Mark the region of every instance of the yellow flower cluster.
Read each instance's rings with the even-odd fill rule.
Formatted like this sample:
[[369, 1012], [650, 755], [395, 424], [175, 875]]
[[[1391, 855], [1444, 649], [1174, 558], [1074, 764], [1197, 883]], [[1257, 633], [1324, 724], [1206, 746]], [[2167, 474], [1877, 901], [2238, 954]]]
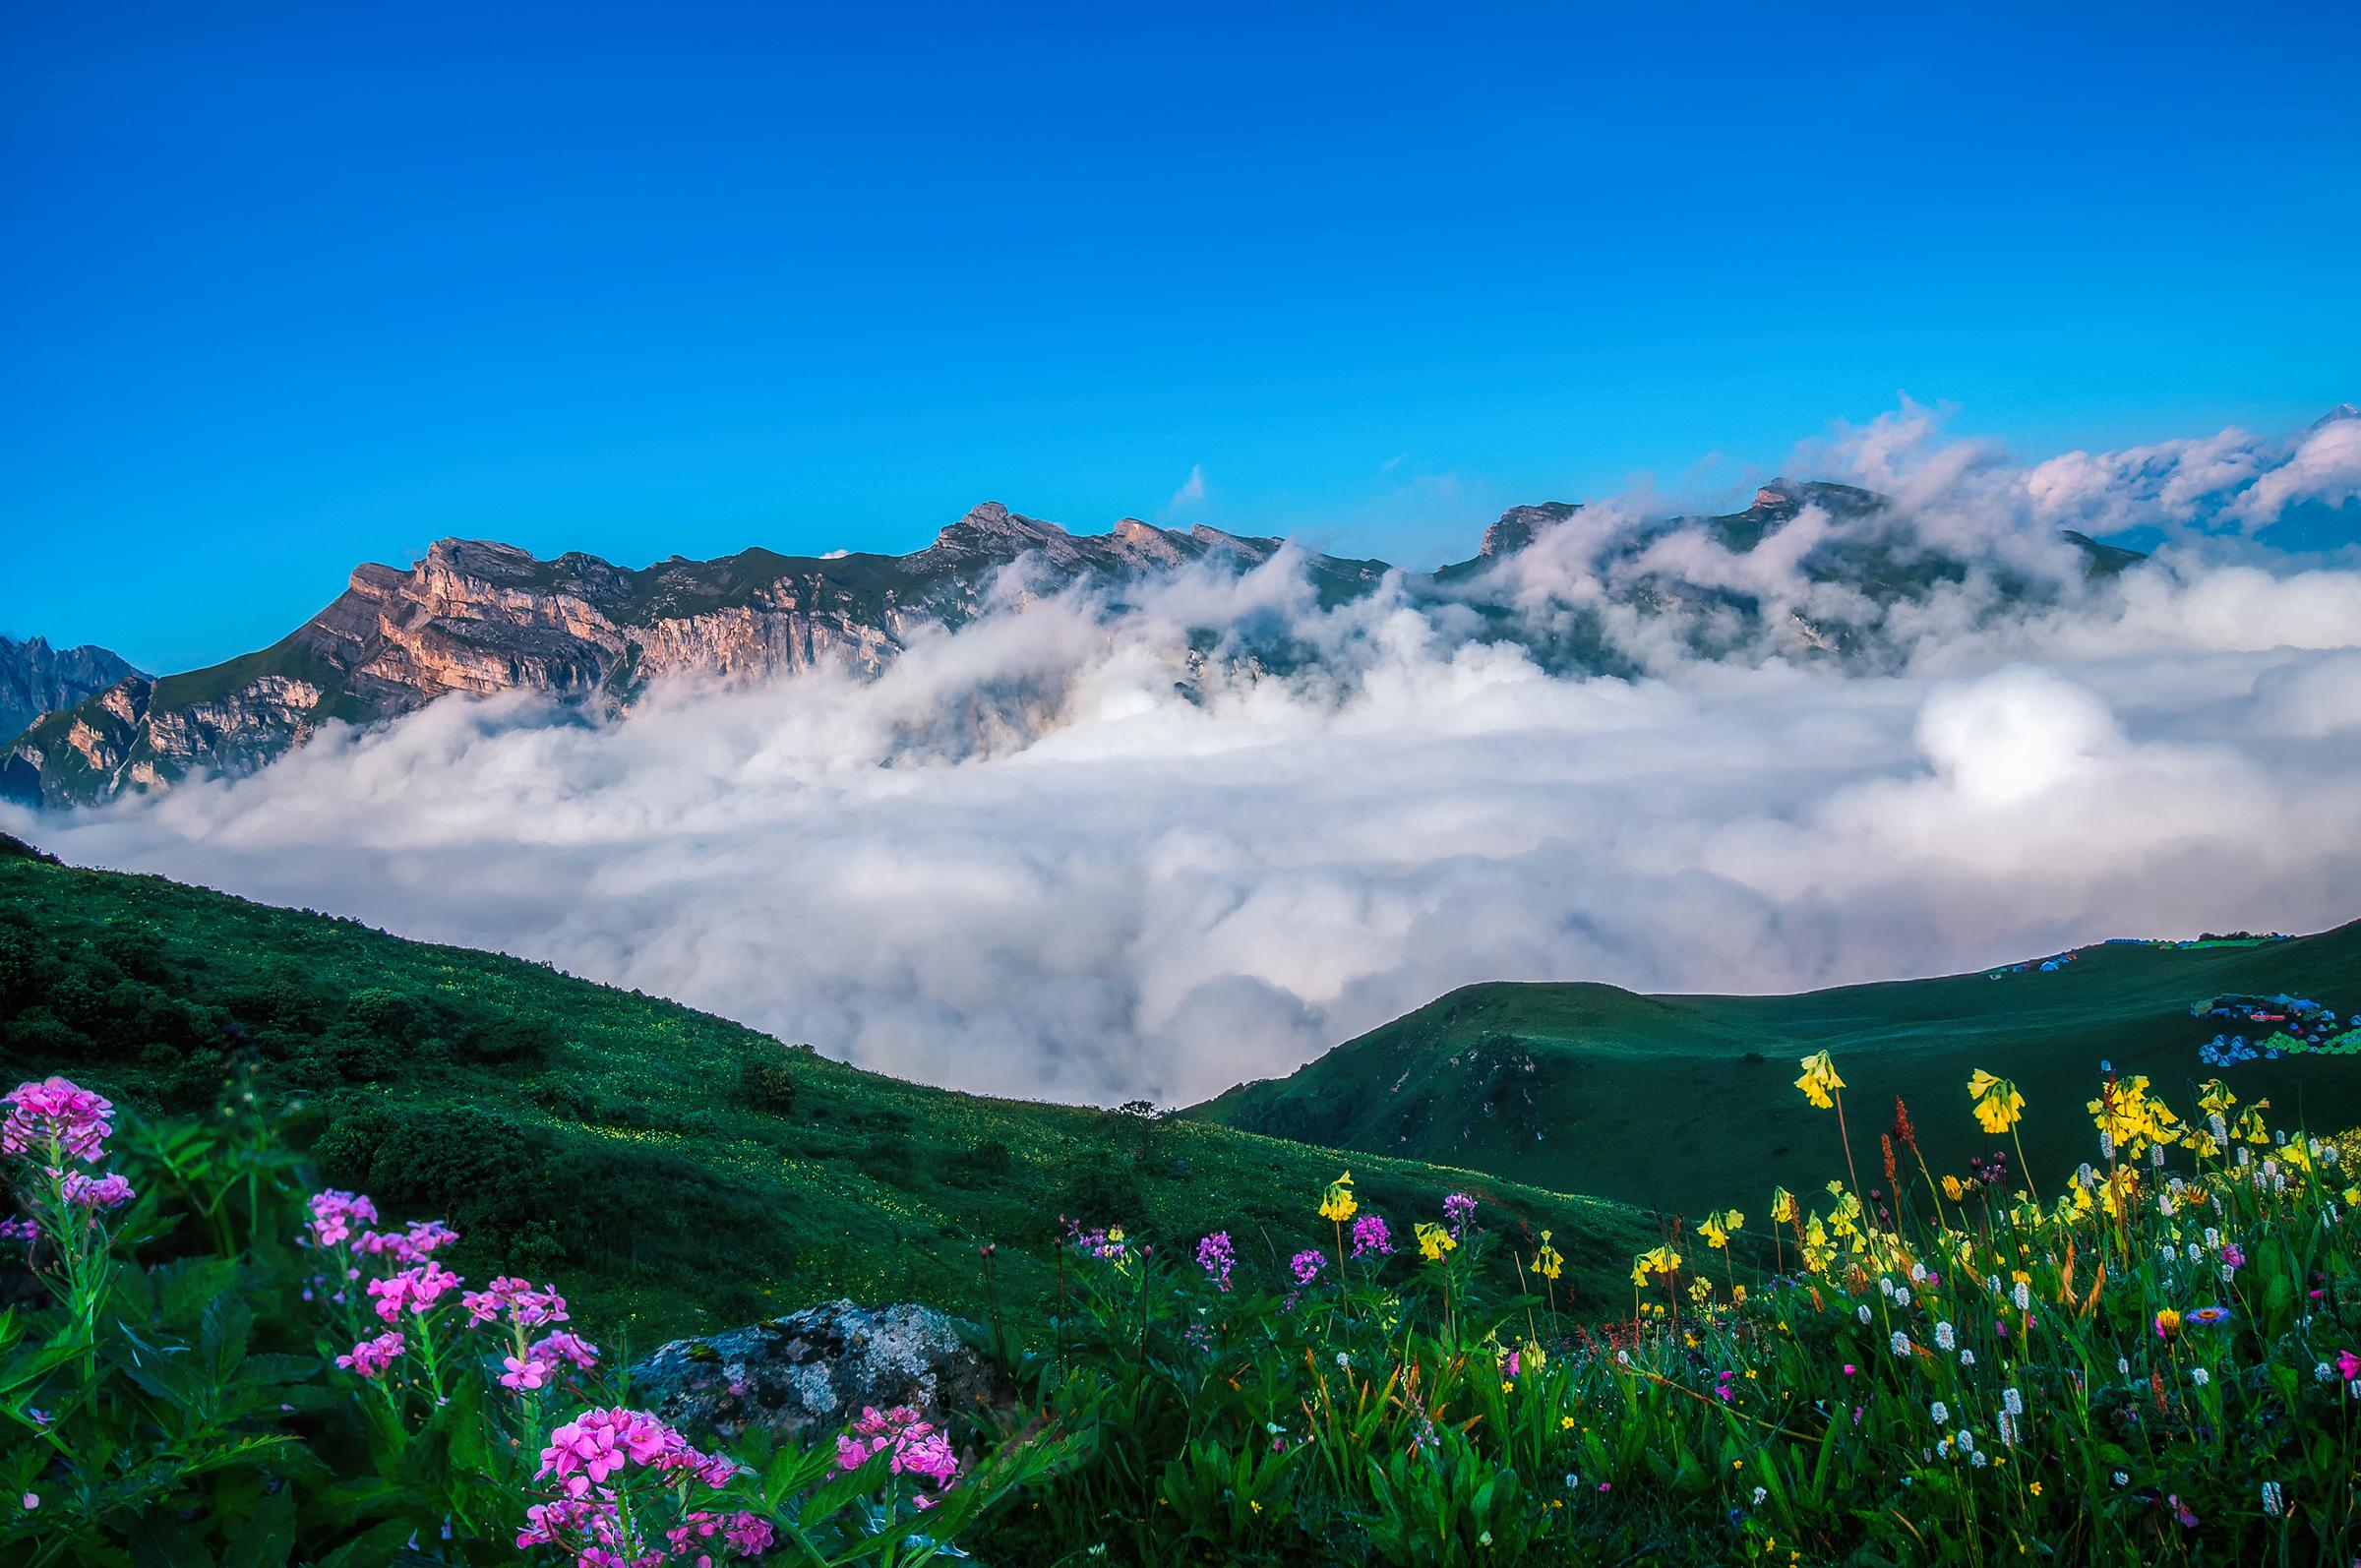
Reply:
[[1328, 1186], [1318, 1212], [1321, 1218], [1340, 1225], [1353, 1218], [1358, 1211], [1358, 1203], [1352, 1191], [1353, 1178], [1349, 1170]]
[[1832, 1092], [1845, 1088], [1845, 1082], [1839, 1075], [1827, 1051], [1823, 1050], [1799, 1059], [1803, 1072], [1795, 1081], [1795, 1085], [1816, 1109], [1833, 1109]]
[[1650, 1275], [1669, 1276], [1681, 1268], [1683, 1259], [1668, 1246], [1660, 1245], [1636, 1256], [1631, 1277], [1635, 1286], [1645, 1286]]
[[2149, 1094], [2149, 1081], [2144, 1074], [2117, 1078], [2101, 1092], [2100, 1098], [2087, 1102], [2087, 1108], [2099, 1131], [2111, 1140], [2120, 1158], [2131, 1160], [2140, 1158], [2151, 1144], [2171, 1144], [2185, 1141], [2189, 1131], [2168, 1108]]
[[1987, 1134], [1998, 1134], [2009, 1130], [2020, 1119], [2025, 1104], [2024, 1098], [2011, 1080], [2000, 1078], [1982, 1069], [1975, 1069], [1967, 1090], [1975, 1103], [1974, 1113], [1979, 1123]]
[[1561, 1277], [1564, 1265], [1563, 1255], [1551, 1245], [1552, 1232], [1544, 1229], [1541, 1235], [1542, 1244], [1533, 1261], [1534, 1271], [1544, 1279], [1553, 1282]]
[[1415, 1224], [1415, 1236], [1422, 1256], [1428, 1261], [1438, 1261], [1448, 1252], [1456, 1248], [1457, 1241], [1444, 1227], [1436, 1223], [1422, 1221]]
[[1727, 1246], [1730, 1233], [1742, 1229], [1744, 1216], [1738, 1211], [1732, 1209], [1717, 1214], [1710, 1214], [1699, 1224], [1698, 1235], [1711, 1249], [1722, 1250]]

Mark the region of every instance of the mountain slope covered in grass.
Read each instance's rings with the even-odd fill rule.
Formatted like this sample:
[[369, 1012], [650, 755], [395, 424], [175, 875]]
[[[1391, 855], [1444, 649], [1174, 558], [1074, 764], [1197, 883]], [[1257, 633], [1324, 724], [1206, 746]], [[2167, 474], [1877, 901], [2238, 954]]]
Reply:
[[[293, 1123], [333, 1184], [372, 1192], [393, 1218], [445, 1217], [465, 1235], [459, 1264], [471, 1279], [508, 1271], [568, 1280], [591, 1317], [643, 1345], [833, 1297], [927, 1300], [981, 1317], [998, 1307], [1018, 1330], [1047, 1312], [1060, 1214], [1184, 1248], [1219, 1229], [1267, 1262], [1332, 1239], [1312, 1212], [1341, 1166], [1333, 1154], [1203, 1123], [963, 1095], [872, 1074], [663, 999], [583, 982], [518, 959], [399, 939], [347, 920], [264, 906], [166, 880], [62, 867], [0, 836], [0, 1069], [15, 1080], [61, 1072], [140, 1110], [204, 1113], [248, 1092], [294, 1104]], [[1569, 1260], [1568, 1280], [1596, 1303], [1619, 1300], [1630, 1252], [1651, 1238], [1631, 1210], [1390, 1158], [1351, 1161], [1365, 1205], [1395, 1217], [1398, 1235], [1456, 1189], [1483, 1195], [1495, 1230], [1517, 1237], [1549, 1226]], [[998, 1244], [989, 1281], [977, 1248]]]
[[2190, 1007], [2224, 994], [2290, 995], [2320, 1002], [2348, 1028], [2361, 1005], [2361, 923], [2279, 942], [2184, 947], [2103, 942], [2053, 968], [1866, 985], [1783, 996], [1643, 995], [1599, 984], [1488, 984], [1464, 988], [1345, 1045], [1286, 1078], [1241, 1085], [1187, 1115], [1241, 1129], [1484, 1170], [1543, 1185], [1692, 1214], [1721, 1203], [1758, 1208], [1774, 1181], [1800, 1190], [1826, 1178], [1838, 1129], [1791, 1087], [1799, 1055], [1828, 1049], [1846, 1078], [1849, 1124], [1865, 1184], [1878, 1181], [1878, 1136], [1904, 1095], [1938, 1173], [1993, 1148], [1960, 1113], [1968, 1076], [1978, 1067], [2013, 1079], [2039, 1115], [2024, 1126], [2034, 1176], [2049, 1179], [2089, 1156], [2089, 1118], [2065, 1114], [2095, 1095], [2100, 1061], [2143, 1075], [2184, 1116], [2195, 1115], [2190, 1085], [2220, 1075], [2243, 1097], [2272, 1099], [2279, 1120], [2326, 1130], [2361, 1123], [2361, 1055], [2305, 1053], [2218, 1068], [2200, 1057], [2201, 1047], [2225, 1031], [2263, 1041], [2280, 1026], [2191, 1016]]

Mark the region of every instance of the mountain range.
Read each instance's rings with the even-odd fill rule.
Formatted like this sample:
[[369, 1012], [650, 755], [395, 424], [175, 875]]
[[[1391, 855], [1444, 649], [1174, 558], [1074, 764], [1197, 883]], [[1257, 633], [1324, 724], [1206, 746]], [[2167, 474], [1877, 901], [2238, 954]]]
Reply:
[[[977, 507], [915, 554], [789, 557], [758, 548], [705, 562], [675, 557], [636, 571], [576, 552], [546, 560], [501, 542], [442, 539], [408, 569], [363, 564], [333, 602], [275, 644], [209, 668], [151, 679], [97, 649], [52, 656], [49, 668], [75, 659], [73, 682], [48, 677], [18, 705], [36, 711], [0, 759], [0, 795], [36, 805], [82, 804], [167, 787], [197, 772], [250, 772], [335, 720], [365, 725], [398, 716], [452, 693], [486, 695], [519, 689], [622, 711], [662, 678], [755, 679], [831, 664], [874, 676], [927, 630], [955, 629], [1002, 606], [1084, 584], [1109, 596], [1112, 613], [1155, 578], [1191, 567], [1241, 574], [1286, 556], [1326, 607], [1352, 602], [1394, 580], [1415, 604], [1453, 610], [1483, 638], [1519, 641], [1552, 669], [1632, 674], [1634, 659], [1601, 629], [1606, 613], [1677, 619], [1682, 641], [1709, 658], [1751, 647], [1800, 657], [1856, 656], [1882, 610], [1965, 577], [1969, 563], [1922, 544], [1891, 517], [1887, 498], [1845, 485], [1773, 482], [1741, 512], [1624, 527], [1596, 548], [1608, 591], [1546, 619], [1520, 614], [1518, 560], [1584, 510], [1571, 502], [1513, 507], [1486, 530], [1477, 556], [1423, 574], [1198, 526], [1182, 531], [1126, 518], [1106, 534], [1081, 536], [992, 503]], [[1807, 514], [1837, 525], [1782, 569], [1836, 592], [1827, 610], [1779, 603], [1740, 574], [1705, 578], [1651, 554], [1654, 544], [1688, 529], [1729, 561], [1747, 561]], [[1305, 658], [1282, 629], [1252, 624], [1192, 629], [1191, 659], [1215, 657], [1253, 673]], [[2069, 532], [2087, 574], [2115, 573], [2145, 557]]]
[[141, 678], [140, 671], [106, 648], [88, 645], [59, 649], [38, 635], [22, 641], [0, 634], [0, 735], [15, 736], [41, 714], [73, 708], [120, 682]]

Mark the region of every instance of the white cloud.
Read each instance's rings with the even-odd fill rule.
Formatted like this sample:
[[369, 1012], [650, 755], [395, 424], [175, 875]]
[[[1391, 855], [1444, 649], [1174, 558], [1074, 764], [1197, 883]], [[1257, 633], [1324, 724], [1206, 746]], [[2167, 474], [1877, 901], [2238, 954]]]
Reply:
[[[279, 902], [336, 909], [413, 935], [517, 952], [710, 1008], [877, 1067], [957, 1087], [1092, 1100], [1199, 1098], [1239, 1078], [1284, 1072], [1337, 1042], [1473, 980], [1591, 978], [1648, 989], [1780, 990], [1968, 968], [2102, 936], [2236, 927], [2314, 929], [2361, 914], [2361, 573], [2210, 564], [2196, 551], [2092, 588], [2051, 536], [2070, 488], [2076, 515], [2169, 505], [2155, 460], [2106, 453], [2067, 471], [1946, 446], [1909, 410], [1829, 457], [1908, 497], [1909, 529], [1973, 547], [1976, 571], [1875, 631], [1882, 656], [1850, 675], [1772, 640], [1706, 662], [1685, 651], [1683, 612], [1635, 613], [1615, 600], [1635, 513], [1612, 502], [1588, 507], [1502, 570], [1529, 624], [1594, 611], [1645, 679], [1555, 676], [1515, 646], [1472, 640], [1473, 616], [1417, 607], [1400, 587], [1324, 611], [1289, 556], [1237, 580], [1188, 571], [1135, 596], [1120, 618], [1086, 594], [1051, 595], [919, 643], [873, 683], [828, 670], [747, 690], [663, 689], [627, 721], [596, 723], [522, 697], [446, 701], [380, 732], [336, 731], [251, 779], [190, 784], [155, 802], [8, 824], [73, 861], [150, 870]], [[1657, 567], [1816, 607], [1800, 545], [1854, 538], [1853, 523], [1807, 510], [1796, 537], [1739, 556], [1688, 529], [1644, 546]], [[1318, 657], [1294, 674], [1254, 676], [1217, 656], [1192, 692], [1176, 685], [1194, 633], [1275, 625]], [[2044, 592], [2004, 615], [1996, 584], [2008, 572], [2037, 573]], [[2291, 458], [2257, 457], [2258, 485]], [[2191, 447], [2178, 467], [2220, 461]]]
[[1168, 510], [1176, 510], [1203, 500], [1207, 490], [1206, 481], [1201, 464], [1192, 464], [1186, 479], [1174, 493], [1168, 505]]

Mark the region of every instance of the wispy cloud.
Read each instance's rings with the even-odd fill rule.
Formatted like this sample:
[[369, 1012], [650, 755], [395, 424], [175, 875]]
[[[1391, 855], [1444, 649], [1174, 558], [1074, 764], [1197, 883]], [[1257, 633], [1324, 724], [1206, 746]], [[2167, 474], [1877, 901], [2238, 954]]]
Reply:
[[1192, 464], [1186, 479], [1174, 493], [1168, 505], [1168, 510], [1177, 510], [1201, 501], [1208, 491], [1202, 464]]

